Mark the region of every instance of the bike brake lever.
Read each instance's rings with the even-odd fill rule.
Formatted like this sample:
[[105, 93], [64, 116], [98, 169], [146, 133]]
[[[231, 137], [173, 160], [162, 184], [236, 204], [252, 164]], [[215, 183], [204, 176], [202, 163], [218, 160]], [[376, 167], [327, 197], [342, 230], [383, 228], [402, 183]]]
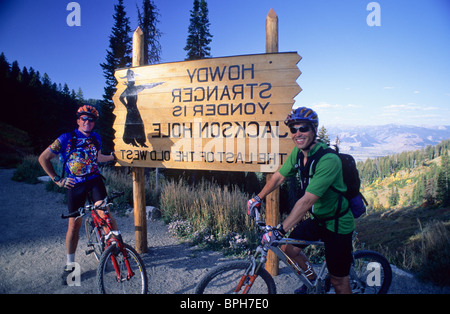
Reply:
[[261, 228], [265, 228], [266, 227], [266, 223], [264, 221], [258, 220], [256, 222], [259, 227]]

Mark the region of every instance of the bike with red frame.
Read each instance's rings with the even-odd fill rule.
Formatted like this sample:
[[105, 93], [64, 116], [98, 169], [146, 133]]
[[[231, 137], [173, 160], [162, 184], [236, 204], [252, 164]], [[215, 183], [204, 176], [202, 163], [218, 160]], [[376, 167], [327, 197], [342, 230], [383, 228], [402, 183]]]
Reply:
[[[113, 203], [108, 203], [124, 193], [112, 193], [112, 195], [104, 199], [101, 204], [97, 205], [89, 204], [68, 215], [62, 215], [63, 219], [74, 217], [78, 219], [90, 213], [89, 217], [85, 221], [85, 226], [89, 249], [85, 251], [87, 255], [93, 253], [98, 262], [97, 273], [97, 282], [99, 292], [105, 294], [146, 294], [148, 289], [148, 280], [144, 263], [134, 248], [123, 242], [121, 234], [119, 230], [113, 230], [111, 223], [111, 217], [108, 208]], [[100, 217], [97, 211], [104, 211], [104, 218]]]

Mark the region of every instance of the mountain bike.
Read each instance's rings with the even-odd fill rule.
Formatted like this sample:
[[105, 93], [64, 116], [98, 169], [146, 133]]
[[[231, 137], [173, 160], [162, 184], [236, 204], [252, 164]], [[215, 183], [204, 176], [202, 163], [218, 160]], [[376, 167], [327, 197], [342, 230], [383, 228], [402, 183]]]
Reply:
[[[148, 289], [148, 280], [144, 263], [134, 248], [123, 242], [121, 233], [117, 230], [113, 230], [111, 223], [111, 218], [108, 207], [113, 204], [108, 202], [124, 194], [121, 192], [116, 192], [107, 197], [98, 205], [89, 204], [68, 215], [60, 215], [64, 219], [72, 217], [79, 219], [90, 213], [85, 223], [88, 250], [86, 250], [86, 255], [93, 254], [98, 263], [96, 277], [99, 293], [106, 294], [115, 294], [119, 293], [130, 294], [146, 294]], [[104, 212], [103, 218], [96, 212], [99, 210]]]
[[[195, 293], [200, 294], [212, 293], [217, 294], [246, 294], [250, 293], [265, 294], [276, 294], [276, 285], [271, 275], [264, 268], [268, 251], [272, 251], [280, 260], [286, 264], [307, 288], [307, 294], [317, 294], [334, 293], [330, 280], [330, 276], [327, 270], [326, 261], [318, 265], [319, 270], [315, 282], [311, 282], [306, 276], [304, 271], [288, 256], [279, 247], [286, 244], [299, 245], [311, 245], [324, 246], [322, 241], [309, 241], [284, 238], [276, 241], [259, 245], [254, 254], [247, 260], [233, 261], [217, 266], [210, 271], [201, 279], [196, 288]], [[350, 271], [349, 277], [352, 294], [384, 294], [388, 292], [392, 279], [392, 271], [389, 263], [385, 257], [378, 252], [367, 250], [360, 250], [353, 253], [353, 261]], [[256, 224], [263, 233], [273, 230], [274, 228], [259, 220], [259, 213], [256, 214], [257, 219]]]

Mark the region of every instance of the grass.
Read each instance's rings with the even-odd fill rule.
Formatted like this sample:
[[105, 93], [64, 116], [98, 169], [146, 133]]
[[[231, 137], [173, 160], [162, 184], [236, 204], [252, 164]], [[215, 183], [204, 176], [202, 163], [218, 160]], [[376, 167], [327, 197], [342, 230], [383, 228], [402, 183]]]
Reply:
[[201, 244], [210, 248], [217, 248], [222, 247], [227, 251], [233, 251], [240, 253], [256, 242], [257, 235], [253, 220], [249, 219], [245, 207], [249, 196], [235, 187], [222, 187], [214, 183], [203, 181], [194, 187], [181, 180], [177, 181], [171, 180], [164, 185], [160, 198], [162, 217], [169, 226], [169, 230], [174, 234], [189, 239], [195, 244]]
[[13, 175], [12, 180], [21, 182], [25, 182], [31, 184], [35, 184], [39, 183], [38, 177], [47, 175], [41, 167], [36, 156], [32, 155], [26, 155], [22, 160], [22, 162], [17, 166], [16, 170]]
[[356, 221], [358, 236], [359, 246], [375, 250], [386, 256], [391, 263], [401, 268], [415, 273], [420, 279], [440, 285], [450, 285], [450, 208], [424, 207], [409, 207], [401, 209], [373, 213]]
[[21, 130], [3, 122], [0, 122], [0, 167], [5, 167], [9, 168], [18, 166], [21, 162], [22, 158], [27, 155], [32, 153], [32, 142], [29, 135], [25, 131]]
[[410, 267], [417, 272], [419, 278], [423, 280], [429, 280], [441, 286], [450, 284], [450, 240], [449, 223], [446, 224], [440, 221], [432, 221], [425, 226], [424, 228], [420, 227], [420, 233], [410, 238], [410, 242], [411, 254]]

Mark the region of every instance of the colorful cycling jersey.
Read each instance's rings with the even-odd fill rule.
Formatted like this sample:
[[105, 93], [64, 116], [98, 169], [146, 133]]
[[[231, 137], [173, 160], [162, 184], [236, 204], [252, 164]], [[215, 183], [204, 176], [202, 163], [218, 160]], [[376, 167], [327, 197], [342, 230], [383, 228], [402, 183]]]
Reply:
[[[99, 171], [97, 163], [97, 157], [100, 144], [100, 136], [94, 132], [91, 133], [90, 137], [87, 137], [77, 129], [73, 133], [64, 133], [59, 137], [49, 146], [49, 150], [54, 153], [59, 155], [61, 162], [65, 164], [65, 172], [67, 176], [75, 179], [75, 184], [98, 176]], [[72, 135], [76, 135], [76, 143], [75, 147], [72, 147]]]

